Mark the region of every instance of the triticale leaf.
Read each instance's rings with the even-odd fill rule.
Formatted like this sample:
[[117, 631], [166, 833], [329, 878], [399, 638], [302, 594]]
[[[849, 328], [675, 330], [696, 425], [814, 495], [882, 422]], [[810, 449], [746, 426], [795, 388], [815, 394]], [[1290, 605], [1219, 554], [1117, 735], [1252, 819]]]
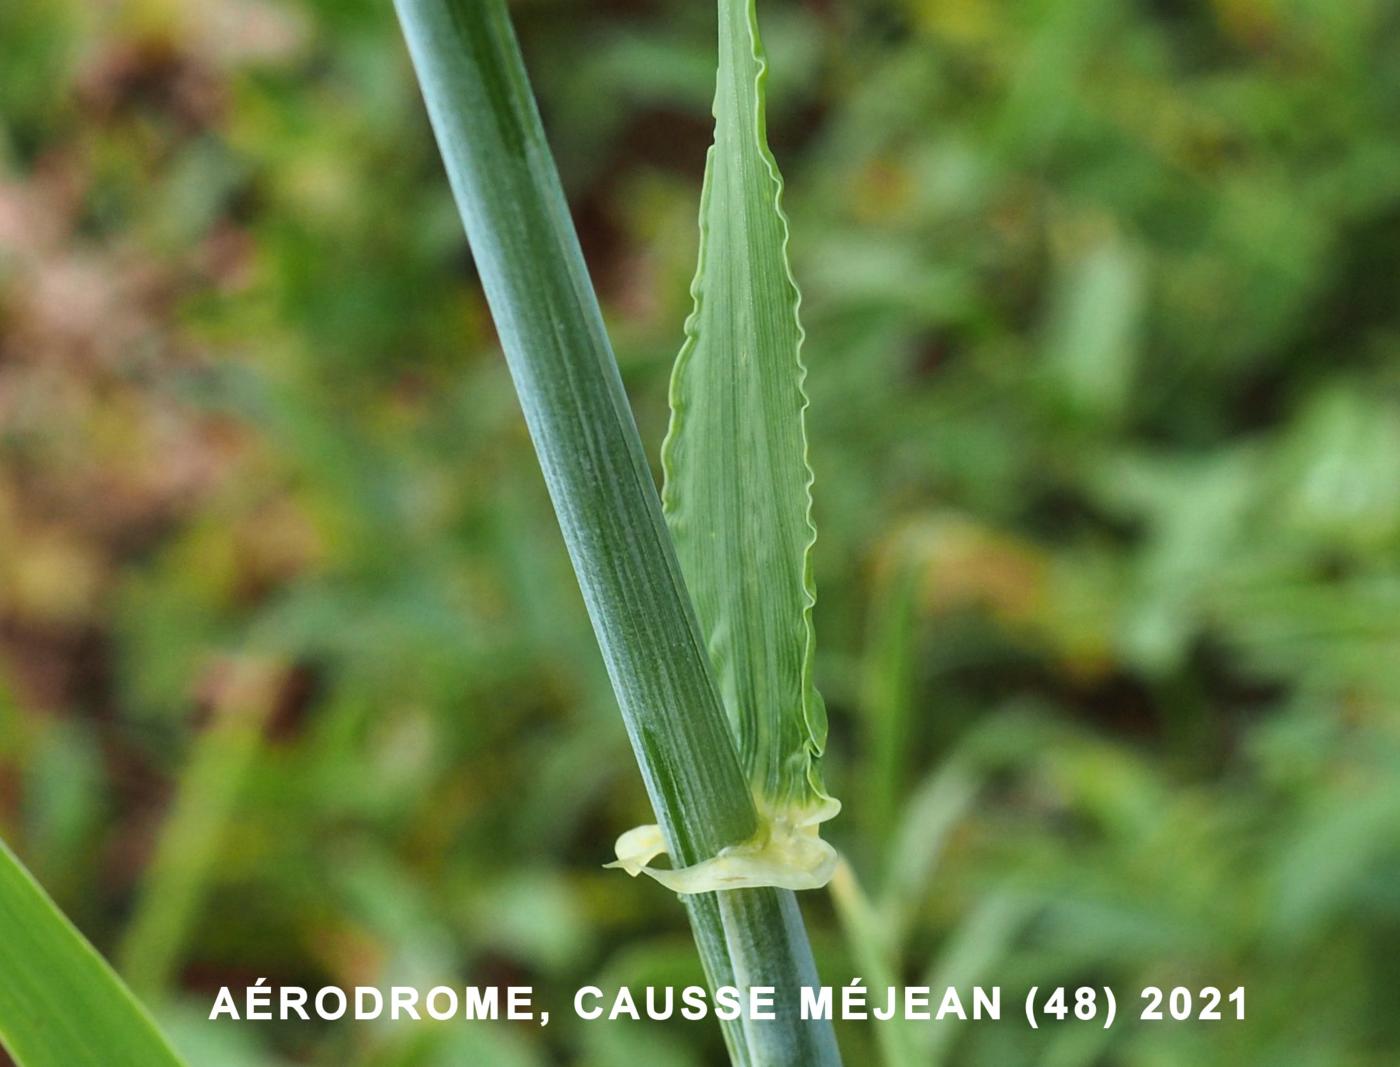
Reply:
[[[808, 464], [798, 291], [787, 260], [788, 224], [780, 203], [783, 182], [766, 140], [764, 95], [767, 70], [752, 0], [720, 0], [715, 142], [708, 156], [700, 213], [701, 247], [685, 341], [671, 380], [671, 428], [663, 450], [664, 508], [762, 824], [759, 839], [696, 871], [651, 873], [680, 891], [740, 884], [777, 884], [800, 889], [825, 884], [835, 855], [817, 836], [816, 826], [840, 809], [823, 787], [818, 765], [827, 735], [825, 709], [812, 681], [814, 591], [810, 556], [816, 533], [810, 514], [812, 471]], [[658, 835], [641, 827], [618, 845], [625, 867], [639, 869], [664, 848]]]

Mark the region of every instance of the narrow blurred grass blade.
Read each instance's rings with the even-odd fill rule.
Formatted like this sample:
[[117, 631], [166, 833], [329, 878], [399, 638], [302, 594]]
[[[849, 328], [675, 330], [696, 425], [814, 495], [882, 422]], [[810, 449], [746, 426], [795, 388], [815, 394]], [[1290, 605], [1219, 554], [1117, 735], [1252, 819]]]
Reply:
[[[896, 935], [860, 884], [851, 866], [843, 857], [830, 884], [831, 899], [858, 972], [872, 989], [897, 987], [901, 984], [900, 947], [891, 940]], [[921, 1058], [918, 1049], [918, 1027], [910, 1020], [897, 1014], [890, 1019], [879, 1021], [875, 1027], [875, 1040], [880, 1049], [883, 1067], [921, 1067]]]
[[[982, 896], [947, 938], [921, 980], [923, 984], [936, 989], [951, 988], [966, 989], [995, 980], [998, 968], [1035, 914], [1038, 906], [1034, 898], [1011, 890], [994, 888]], [[960, 1032], [957, 1026], [930, 1026], [916, 1029], [920, 1052], [919, 1062], [926, 1067], [939, 1067], [952, 1062]]]
[[0, 1043], [20, 1067], [168, 1067], [182, 1063], [144, 1010], [105, 961], [66, 918], [4, 844], [0, 842]]
[[[757, 819], [671, 541], [502, 0], [397, 0], [396, 7], [508, 363], [633, 748], [670, 853], [679, 864], [694, 864], [755, 835]], [[736, 1064], [801, 1064], [818, 1067], [840, 1063], [830, 1022], [801, 1020], [797, 990], [818, 980], [794, 895], [769, 888], [691, 895], [685, 899], [710, 983], [733, 981], [777, 988], [777, 1020], [726, 1026], [725, 1036]]]
[[212, 722], [197, 738], [187, 766], [181, 776], [175, 802], [162, 827], [154, 859], [147, 870], [138, 903], [116, 960], [130, 987], [145, 997], [164, 990], [182, 957], [190, 925], [196, 919], [224, 841], [224, 832], [241, 788], [260, 751], [264, 728], [286, 674], [280, 665], [252, 658], [231, 662], [213, 708]]
[[860, 804], [866, 826], [870, 827], [868, 848], [882, 850], [893, 837], [907, 781], [914, 712], [915, 628], [918, 576], [897, 543], [882, 562], [882, 570], [871, 605], [867, 639], [861, 674], [861, 703], [868, 756], [862, 779], [869, 784]]
[[782, 183], [766, 142], [764, 89], [766, 69], [753, 0], [720, 0], [715, 142], [708, 157], [701, 207], [701, 253], [692, 291], [695, 303], [671, 383], [672, 423], [663, 453], [665, 510], [760, 815], [812, 826], [839, 808], [825, 793], [816, 763], [826, 743], [826, 716], [812, 679], [814, 591], [809, 557], [816, 533], [810, 517], [812, 471], [808, 465], [798, 292], [787, 263], [788, 227], [780, 206]]

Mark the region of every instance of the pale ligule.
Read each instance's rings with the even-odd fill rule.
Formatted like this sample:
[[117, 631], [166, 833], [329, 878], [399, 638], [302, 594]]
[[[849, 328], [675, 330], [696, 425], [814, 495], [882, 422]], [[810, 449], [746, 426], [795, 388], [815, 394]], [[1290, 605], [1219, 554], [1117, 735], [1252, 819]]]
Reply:
[[713, 857], [687, 867], [657, 868], [649, 866], [652, 860], [668, 851], [659, 825], [636, 826], [619, 837], [615, 847], [617, 859], [606, 867], [624, 869], [630, 876], [645, 874], [678, 894], [690, 894], [733, 889], [767, 887], [801, 890], [822, 888], [833, 878], [839, 854], [819, 836], [819, 824], [837, 814], [841, 804], [830, 797], [821, 806], [796, 814], [780, 814], [762, 817], [763, 828], [753, 840], [725, 848]]

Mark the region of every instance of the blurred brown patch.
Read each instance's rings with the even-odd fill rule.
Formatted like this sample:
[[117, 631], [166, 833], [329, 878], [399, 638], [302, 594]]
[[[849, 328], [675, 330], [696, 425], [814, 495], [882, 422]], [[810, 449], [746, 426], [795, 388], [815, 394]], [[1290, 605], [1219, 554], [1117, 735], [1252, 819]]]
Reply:
[[80, 102], [93, 118], [104, 121], [135, 112], [155, 112], [176, 122], [187, 133], [212, 125], [220, 116], [226, 103], [224, 90], [214, 71], [166, 37], [152, 37], [115, 43], [96, 56], [82, 73], [77, 86]]

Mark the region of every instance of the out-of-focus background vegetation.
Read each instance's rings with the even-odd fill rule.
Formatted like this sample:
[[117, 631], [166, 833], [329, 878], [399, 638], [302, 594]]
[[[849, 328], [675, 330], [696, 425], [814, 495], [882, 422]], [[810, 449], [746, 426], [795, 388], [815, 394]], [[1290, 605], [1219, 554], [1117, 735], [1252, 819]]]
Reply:
[[[770, 135], [787, 179], [796, 273], [803, 286], [816, 488], [819, 676], [833, 719], [827, 778], [848, 809], [829, 832], [855, 865], [863, 898], [803, 897], [826, 980], [886, 969], [901, 981], [1002, 984], [1007, 1023], [840, 1027], [851, 1065], [903, 1048], [907, 1062], [964, 1065], [1394, 1065], [1400, 1052], [1400, 5], [1389, 0], [763, 0], [772, 63]], [[389, 5], [381, 0], [4, 0], [0, 24], [0, 829], [80, 926], [152, 1000], [197, 1065], [711, 1065], [723, 1056], [714, 1024], [577, 1024], [566, 1007], [576, 985], [689, 981], [699, 974], [679, 906], [655, 886], [600, 869], [615, 834], [645, 818], [646, 804], [480, 294]], [[711, 6], [691, 0], [528, 0], [512, 7], [642, 431], [653, 456], [665, 427], [665, 384], [687, 306], [713, 61]], [[532, 983], [552, 1026], [204, 1023], [218, 985]], [[1121, 996], [1118, 1025], [1026, 1029], [1015, 1003], [1029, 984], [1112, 984]], [[1248, 987], [1247, 1023], [1134, 1023], [1137, 987]]]

